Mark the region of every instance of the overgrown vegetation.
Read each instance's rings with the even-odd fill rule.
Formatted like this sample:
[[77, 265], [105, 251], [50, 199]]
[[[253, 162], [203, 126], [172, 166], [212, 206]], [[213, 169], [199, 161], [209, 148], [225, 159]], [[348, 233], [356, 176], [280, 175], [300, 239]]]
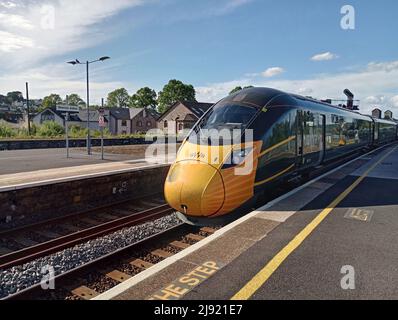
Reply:
[[[0, 120], [0, 139], [40, 139], [61, 138], [65, 138], [65, 131], [63, 127], [57, 123], [49, 121], [44, 123], [40, 126], [37, 126], [34, 124], [31, 125], [31, 131], [30, 136], [27, 128], [14, 128], [5, 122]], [[72, 124], [69, 128], [69, 137], [73, 139], [82, 139], [87, 137], [87, 132], [88, 130]], [[101, 132], [99, 131], [91, 130], [92, 137], [97, 138], [101, 137]], [[107, 127], [104, 131], [104, 137], [108, 138], [112, 137]]]
[[[63, 127], [57, 123], [49, 121], [40, 126], [33, 124], [31, 126], [31, 134], [29, 135], [27, 128], [18, 128], [10, 126], [7, 122], [0, 120], [0, 139], [5, 140], [10, 140], [15, 139], [15, 140], [46, 139], [65, 139], [65, 131]], [[159, 136], [155, 133], [151, 135], [143, 134], [133, 134], [116, 136], [112, 136], [108, 128], [104, 128], [104, 138], [141, 139], [145, 139], [151, 136], [154, 140]], [[69, 125], [69, 137], [72, 139], [86, 139], [88, 131], [86, 128], [82, 128], [76, 125]], [[90, 133], [93, 138], [101, 138], [101, 131], [91, 130]], [[169, 138], [173, 138], [170, 135]]]
[[0, 121], [0, 137], [5, 138], [10, 138], [15, 137], [16, 133], [14, 129], [12, 129], [12, 128], [2, 121]]

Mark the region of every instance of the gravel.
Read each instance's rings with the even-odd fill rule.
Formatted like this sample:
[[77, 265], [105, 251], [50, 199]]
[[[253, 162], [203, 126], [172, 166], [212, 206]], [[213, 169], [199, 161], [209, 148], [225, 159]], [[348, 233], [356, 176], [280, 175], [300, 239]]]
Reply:
[[54, 268], [56, 275], [64, 273], [82, 265], [142, 240], [148, 237], [178, 225], [181, 223], [175, 214], [147, 223], [122, 230], [98, 239], [94, 240], [88, 242], [43, 258], [30, 262], [21, 266], [14, 267], [8, 270], [0, 271], [0, 299], [30, 287], [41, 282], [44, 276], [49, 275], [46, 273], [42, 274], [42, 268], [50, 266]]

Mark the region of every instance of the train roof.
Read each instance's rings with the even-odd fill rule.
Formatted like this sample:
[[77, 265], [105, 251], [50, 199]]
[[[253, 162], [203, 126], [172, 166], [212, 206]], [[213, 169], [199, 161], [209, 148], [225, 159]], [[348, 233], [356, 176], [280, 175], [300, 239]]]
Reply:
[[257, 88], [250, 88], [244, 89], [234, 94], [233, 94], [222, 100], [222, 102], [236, 102], [248, 104], [258, 106], [256, 107], [262, 108], [269, 105], [275, 98], [280, 97], [289, 97], [290, 95], [282, 91], [276, 90], [277, 89], [255, 87]]
[[250, 88], [244, 89], [223, 99], [222, 102], [230, 103], [237, 102], [256, 106], [259, 108], [270, 107], [274, 107], [286, 105], [291, 106], [299, 106], [301, 105], [300, 101], [304, 101], [309, 104], [315, 104], [319, 107], [332, 108], [338, 111], [347, 113], [347, 112], [355, 114], [358, 117], [364, 117], [383, 123], [395, 124], [398, 122], [391, 120], [374, 118], [369, 115], [364, 115], [359, 112], [347, 109], [321, 101], [295, 94], [293, 94], [270, 88], [260, 87], [254, 87]]
[[236, 93], [231, 95], [223, 100], [223, 102], [237, 102], [255, 105], [260, 108], [267, 107], [277, 106], [288, 105], [294, 106], [299, 104], [298, 100], [303, 101], [310, 102], [323, 105], [327, 107], [335, 108], [346, 111], [357, 112], [346, 109], [314, 99], [295, 94], [293, 94], [270, 88], [260, 87], [253, 87], [244, 89]]
[[371, 117], [374, 121], [378, 123], [391, 124], [397, 125], [397, 121], [396, 120], [382, 119], [381, 119], [374, 117], [371, 116]]

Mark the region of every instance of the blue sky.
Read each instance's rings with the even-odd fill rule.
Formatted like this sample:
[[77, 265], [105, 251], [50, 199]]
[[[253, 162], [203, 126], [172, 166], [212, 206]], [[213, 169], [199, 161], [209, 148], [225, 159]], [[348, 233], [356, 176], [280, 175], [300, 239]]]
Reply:
[[[342, 98], [342, 91], [348, 86], [361, 100], [366, 111], [375, 105], [385, 105], [398, 111], [398, 44], [396, 40], [398, 3], [393, 0], [372, 1], [306, 0], [299, 1], [287, 0], [114, 0], [0, 1], [0, 58], [10, 62], [0, 66], [0, 92], [23, 88], [24, 81], [30, 81], [33, 96], [40, 96], [54, 92], [62, 94], [77, 92], [84, 96], [84, 69], [65, 65], [65, 61], [73, 59], [93, 59], [107, 54], [113, 59], [101, 65], [93, 65], [93, 99], [97, 102], [111, 90], [124, 85], [131, 93], [143, 86], [150, 86], [158, 91], [169, 79], [176, 78], [193, 85], [197, 88], [199, 101], [217, 101], [236, 85], [248, 85], [269, 86], [322, 98]], [[343, 30], [340, 25], [342, 7], [347, 4], [355, 7], [355, 30]], [[50, 27], [42, 26], [50, 20]]]

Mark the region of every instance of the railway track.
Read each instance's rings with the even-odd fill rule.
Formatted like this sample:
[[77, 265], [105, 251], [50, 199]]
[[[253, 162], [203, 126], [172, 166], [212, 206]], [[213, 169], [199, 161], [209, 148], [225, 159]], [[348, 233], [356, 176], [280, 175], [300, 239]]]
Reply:
[[28, 248], [13, 252], [13, 253], [0, 257], [0, 269], [6, 269], [17, 266], [32, 260], [49, 255], [56, 252], [69, 248], [81, 243], [112, 233], [121, 229], [144, 223], [173, 213], [175, 211], [167, 205], [163, 205], [158, 207], [133, 214], [129, 216], [80, 231], [39, 244]]
[[73, 214], [52, 219], [10, 230], [0, 232], [0, 270], [12, 267], [25, 262], [30, 258], [36, 258], [48, 253], [55, 252], [50, 248], [65, 248], [68, 244], [73, 245], [77, 243], [79, 238], [84, 239], [91, 239], [90, 235], [94, 236], [103, 234], [109, 231], [133, 225], [136, 219], [138, 223], [145, 222], [144, 216], [148, 214], [148, 218], [157, 217], [156, 211], [170, 213], [169, 207], [165, 205], [163, 198], [157, 194], [149, 198], [130, 200], [126, 200], [100, 207], [77, 212]]
[[50, 290], [44, 291], [39, 283], [36, 285], [4, 299], [5, 300], [90, 300], [147, 269], [187, 248], [213, 234], [217, 230], [213, 228], [200, 228], [181, 224], [117, 251], [102, 257], [96, 260], [83, 265], [68, 272], [57, 276], [54, 280], [55, 286], [55, 290]]

